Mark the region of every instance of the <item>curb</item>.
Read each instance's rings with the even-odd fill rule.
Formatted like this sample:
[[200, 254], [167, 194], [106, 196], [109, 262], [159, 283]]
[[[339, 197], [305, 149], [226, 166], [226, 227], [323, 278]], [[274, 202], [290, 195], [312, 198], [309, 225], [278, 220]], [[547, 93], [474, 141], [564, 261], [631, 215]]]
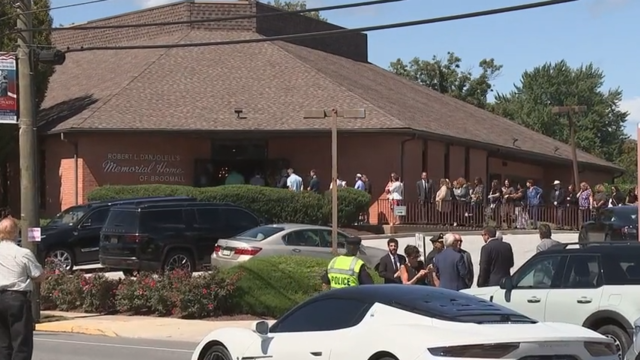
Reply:
[[58, 322], [53, 322], [36, 324], [36, 331], [50, 332], [65, 333], [71, 333], [89, 335], [98, 335], [110, 337], [119, 337], [116, 333], [110, 330], [105, 330], [93, 327], [86, 327], [84, 326], [71, 324], [65, 321], [60, 321]]

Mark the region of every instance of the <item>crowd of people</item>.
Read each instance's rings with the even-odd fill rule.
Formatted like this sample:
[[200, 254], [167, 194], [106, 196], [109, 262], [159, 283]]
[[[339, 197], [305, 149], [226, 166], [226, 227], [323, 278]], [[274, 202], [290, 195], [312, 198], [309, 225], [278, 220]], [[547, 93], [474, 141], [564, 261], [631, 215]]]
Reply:
[[[384, 284], [398, 284], [434, 286], [457, 291], [473, 287], [474, 281], [478, 287], [498, 286], [504, 278], [509, 277], [514, 264], [514, 257], [511, 245], [503, 240], [502, 234], [493, 227], [485, 227], [482, 232], [484, 244], [480, 250], [479, 271], [477, 278], [474, 274], [474, 267], [471, 254], [462, 248], [463, 240], [462, 235], [455, 233], [439, 234], [431, 238], [432, 249], [423, 257], [418, 247], [414, 245], [407, 245], [404, 250], [404, 255], [398, 253], [399, 241], [392, 237], [387, 241], [388, 253], [380, 259], [380, 264], [377, 270], [380, 277], [384, 279]], [[540, 241], [536, 247], [536, 252], [543, 251], [561, 243], [552, 239], [552, 230], [548, 224], [539, 224], [538, 229]]]
[[[512, 183], [508, 178], [501, 183], [494, 179], [486, 189], [481, 177], [476, 177], [470, 182], [463, 178], [452, 181], [443, 178], [436, 184], [424, 171], [416, 185], [418, 202], [412, 204], [404, 202], [404, 190], [397, 175], [393, 173], [386, 189], [389, 213], [382, 212], [387, 219], [379, 219], [379, 223], [397, 224], [402, 223], [459, 226], [481, 226], [492, 225], [498, 228], [536, 229], [540, 221], [552, 223], [558, 228], [577, 229], [581, 223], [590, 220], [597, 211], [606, 207], [638, 204], [637, 188], [633, 187], [624, 193], [615, 184], [607, 190], [603, 184], [599, 184], [592, 188], [586, 182], [582, 182], [577, 190], [571, 185], [566, 186], [557, 180], [553, 182], [551, 189], [545, 190], [533, 180], [528, 180], [524, 183]], [[398, 206], [405, 206], [405, 215], [400, 216], [392, 210]]]

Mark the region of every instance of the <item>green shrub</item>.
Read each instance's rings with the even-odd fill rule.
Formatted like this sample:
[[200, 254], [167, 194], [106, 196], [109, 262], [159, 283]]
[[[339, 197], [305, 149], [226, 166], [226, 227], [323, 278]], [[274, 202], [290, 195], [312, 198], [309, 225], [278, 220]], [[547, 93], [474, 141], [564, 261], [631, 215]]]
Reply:
[[[136, 185], [134, 186], [106, 186], [97, 188], [90, 192], [88, 197], [89, 201], [99, 201], [141, 197], [166, 196], [186, 196], [195, 197], [200, 201], [233, 203], [246, 208], [269, 221], [277, 223], [283, 223], [328, 224], [331, 217], [331, 199], [330, 194], [320, 195], [308, 192], [294, 192], [284, 189], [243, 185], [230, 185], [206, 188], [197, 188], [185, 186], [165, 185]], [[351, 189], [340, 189], [338, 194], [339, 214], [339, 225], [347, 225], [355, 223], [362, 212], [368, 211], [370, 196], [362, 191]]]
[[[308, 299], [322, 290], [320, 277], [327, 267], [330, 260], [298, 256], [275, 256], [273, 257], [258, 257], [247, 262], [223, 271], [226, 277], [230, 277], [241, 271], [242, 275], [236, 285], [235, 290], [229, 299], [229, 303], [232, 309], [227, 309], [224, 313], [247, 314], [266, 317], [278, 318], [299, 303]], [[370, 273], [377, 284], [383, 282], [374, 271], [369, 269]]]

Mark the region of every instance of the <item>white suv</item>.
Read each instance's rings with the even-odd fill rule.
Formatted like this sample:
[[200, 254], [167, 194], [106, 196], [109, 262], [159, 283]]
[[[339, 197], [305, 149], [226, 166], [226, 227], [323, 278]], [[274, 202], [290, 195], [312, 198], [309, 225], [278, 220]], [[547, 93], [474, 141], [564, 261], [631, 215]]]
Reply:
[[609, 243], [592, 243], [573, 248], [574, 244], [562, 244], [536, 254], [531, 258], [510, 277], [503, 280], [500, 286], [468, 289], [463, 291], [502, 305], [517, 311], [540, 321], [577, 324], [594, 330], [614, 340], [621, 358], [631, 346], [634, 332], [633, 322], [640, 317], [640, 243]]

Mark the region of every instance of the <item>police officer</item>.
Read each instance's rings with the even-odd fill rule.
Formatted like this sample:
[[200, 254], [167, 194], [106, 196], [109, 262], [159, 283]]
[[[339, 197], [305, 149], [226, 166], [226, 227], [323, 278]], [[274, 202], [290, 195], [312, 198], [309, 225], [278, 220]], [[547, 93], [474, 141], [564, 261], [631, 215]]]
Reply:
[[357, 257], [362, 241], [361, 237], [351, 237], [346, 240], [345, 245], [346, 252], [345, 255], [337, 256], [331, 260], [326, 271], [321, 277], [323, 288], [330, 286], [332, 289], [369, 284], [374, 284], [373, 280], [367, 270], [363, 261]]

